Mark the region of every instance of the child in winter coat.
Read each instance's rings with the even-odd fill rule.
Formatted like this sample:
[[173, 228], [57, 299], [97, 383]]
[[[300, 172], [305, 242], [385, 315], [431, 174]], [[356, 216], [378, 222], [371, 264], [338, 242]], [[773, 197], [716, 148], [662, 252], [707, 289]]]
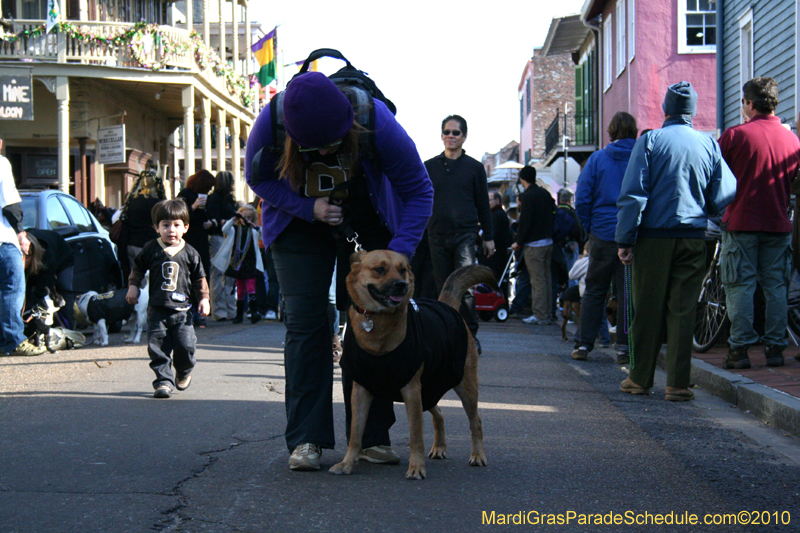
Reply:
[[212, 260], [212, 264], [226, 275], [236, 280], [237, 303], [237, 311], [233, 323], [242, 323], [245, 312], [245, 305], [249, 306], [251, 323], [256, 323], [262, 318], [257, 309], [255, 286], [257, 276], [263, 276], [264, 268], [261, 256], [258, 249], [258, 242], [261, 237], [261, 229], [257, 226], [256, 211], [251, 205], [245, 205], [238, 210], [235, 216], [226, 222], [221, 229], [226, 238], [219, 250]]

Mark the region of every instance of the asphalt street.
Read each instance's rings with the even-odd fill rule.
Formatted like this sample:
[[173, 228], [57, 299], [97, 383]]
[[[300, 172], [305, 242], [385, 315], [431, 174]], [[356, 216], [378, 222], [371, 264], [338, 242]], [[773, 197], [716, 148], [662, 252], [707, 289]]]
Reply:
[[[666, 403], [662, 374], [651, 396], [630, 396], [617, 391], [626, 369], [613, 362], [611, 350], [593, 351], [588, 362], [572, 361], [570, 344], [561, 340], [557, 326], [540, 327], [511, 322], [482, 324], [480, 335], [484, 352], [480, 361], [480, 404], [489, 464], [486, 468], [468, 467], [469, 434], [466, 416], [452, 390], [441, 403], [448, 433], [448, 460], [427, 462], [427, 480], [411, 481], [404, 479], [409, 451], [405, 409], [397, 403], [393, 443], [403, 460], [398, 467], [360, 463], [352, 476], [331, 476], [326, 470], [344, 456], [344, 412], [337, 366], [335, 392], [337, 449], [324, 451], [321, 472], [290, 472], [284, 439], [282, 323], [237, 324], [215, 323], [198, 332], [198, 362], [191, 387], [167, 400], [153, 399], [145, 345], [124, 345], [121, 334], [112, 335], [110, 347], [91, 347], [30, 358], [0, 358], [0, 532], [107, 532], [414, 531], [437, 532], [498, 530], [555, 531], [682, 531], [701, 532], [800, 531], [800, 441], [697, 389], [694, 403]], [[426, 447], [432, 444], [432, 425], [425, 415]], [[677, 526], [695, 515], [699, 524]], [[673, 525], [657, 525], [660, 518]]]

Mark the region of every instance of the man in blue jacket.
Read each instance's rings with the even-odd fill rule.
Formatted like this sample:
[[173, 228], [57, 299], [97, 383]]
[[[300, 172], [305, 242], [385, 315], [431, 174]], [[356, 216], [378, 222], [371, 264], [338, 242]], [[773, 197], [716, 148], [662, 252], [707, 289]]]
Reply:
[[663, 126], [644, 135], [636, 143], [625, 175], [617, 204], [619, 208], [616, 236], [619, 258], [626, 265], [632, 264], [633, 305], [635, 313], [631, 331], [634, 352], [629, 377], [619, 385], [623, 393], [649, 394], [662, 341], [662, 327], [666, 323], [667, 341], [666, 367], [667, 373], [666, 401], [687, 401], [695, 397], [690, 388], [691, 350], [696, 305], [704, 273], [706, 249], [703, 237], [709, 215], [716, 215], [735, 198], [736, 180], [721, 155], [719, 146], [711, 137], [692, 129], [692, 118], [696, 113], [697, 94], [689, 82], [680, 82], [669, 87], [662, 107], [666, 116]]
[[[581, 303], [580, 326], [576, 336], [575, 349], [572, 354], [573, 359], [586, 360], [593, 346], [602, 322], [605, 318], [605, 304], [612, 278], [616, 275], [618, 288], [622, 280], [622, 267], [618, 257], [615, 236], [618, 209], [616, 204], [630, 156], [638, 134], [636, 119], [626, 112], [617, 112], [610, 121], [608, 130], [612, 143], [591, 155], [579, 177], [576, 193], [576, 210], [585, 231], [589, 234], [590, 260], [586, 278], [586, 286]], [[624, 326], [618, 322], [617, 334], [618, 354], [618, 363], [622, 364], [627, 361], [627, 337]]]

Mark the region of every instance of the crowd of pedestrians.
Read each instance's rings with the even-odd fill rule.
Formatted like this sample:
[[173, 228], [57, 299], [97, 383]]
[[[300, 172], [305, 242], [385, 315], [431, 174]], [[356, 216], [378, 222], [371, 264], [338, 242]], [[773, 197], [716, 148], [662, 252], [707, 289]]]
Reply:
[[[344, 310], [349, 306], [344, 284], [355, 242], [367, 250], [387, 248], [410, 256], [417, 280], [415, 297], [435, 297], [454, 269], [481, 261], [501, 278], [515, 261], [515, 289], [501, 288], [511, 299], [510, 315], [536, 327], [554, 324], [559, 293], [571, 286], [581, 303], [571, 358], [587, 361], [596, 344], [609, 345], [607, 315], [616, 301], [616, 362], [630, 364], [630, 375], [619, 385], [623, 393], [647, 394], [653, 385], [656, 360], [666, 338], [667, 401], [690, 401], [689, 374], [696, 305], [708, 263], [705, 231], [710, 217], [722, 217], [721, 271], [732, 325], [724, 368], [749, 368], [748, 348], [763, 342], [768, 367], [784, 365], [788, 281], [793, 270], [789, 206], [792, 184], [800, 167], [800, 140], [775, 117], [779, 88], [772, 78], [756, 78], [743, 85], [743, 124], [724, 131], [718, 142], [691, 126], [699, 97], [689, 82], [670, 85], [663, 101], [664, 121], [660, 128], [640, 133], [634, 116], [618, 111], [606, 127], [612, 142], [589, 157], [578, 178], [575, 193], [565, 188], [554, 194], [542, 186], [532, 165], [519, 170], [518, 218], [512, 221], [503, 208], [500, 192], [489, 190], [483, 165], [466, 154], [467, 121], [459, 115], [448, 115], [441, 123], [442, 154], [422, 163], [413, 143], [384, 102], [376, 98], [370, 111], [374, 129], [364, 129], [349, 97], [324, 75], [312, 71], [295, 77], [282, 96], [283, 116], [275, 119], [269, 106], [258, 116], [247, 144], [245, 174], [258, 199], [252, 205], [236, 201], [232, 173], [201, 170], [190, 176], [175, 200], [167, 200], [160, 180], [142, 174], [121, 210], [129, 230], [121, 258], [129, 280], [128, 301], [135, 304], [143, 290], [149, 290], [148, 343], [156, 397], [165, 398], [189, 386], [194, 365], [195, 327], [206, 327], [205, 316], [242, 323], [247, 313], [251, 323], [283, 313], [286, 329], [285, 356], [287, 422], [285, 436], [291, 470], [318, 470], [323, 449], [334, 447], [331, 338], [337, 339], [339, 321], [330, 309]], [[39, 269], [45, 249], [60, 246], [41, 234], [36, 241], [22, 230], [20, 201], [8, 161], [0, 157], [0, 285], [3, 353], [33, 354], [20, 317], [25, 294], [25, 269], [62, 279], [60, 287], [68, 293], [69, 253], [46, 262], [54, 272]], [[364, 431], [362, 460], [393, 465], [400, 460], [390, 445], [389, 430], [395, 422], [392, 403], [375, 399]], [[766, 327], [762, 336], [753, 329], [753, 298], [758, 282], [766, 298]], [[460, 310], [480, 350], [473, 294], [467, 292]], [[342, 379], [349, 432], [352, 379], [345, 371]], [[111, 213], [100, 204], [93, 209], [111, 224]], [[276, 120], [284, 120], [285, 132], [275, 130]]]

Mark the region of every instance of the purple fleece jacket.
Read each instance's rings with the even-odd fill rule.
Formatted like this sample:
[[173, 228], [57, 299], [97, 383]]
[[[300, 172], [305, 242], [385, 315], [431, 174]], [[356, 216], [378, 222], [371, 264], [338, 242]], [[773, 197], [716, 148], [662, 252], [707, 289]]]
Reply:
[[[433, 191], [429, 177], [412, 140], [381, 101], [375, 100], [375, 133], [380, 162], [380, 170], [372, 162], [359, 157], [359, 163], [365, 171], [370, 198], [375, 208], [393, 236], [389, 248], [410, 258], [420, 240], [432, 211]], [[266, 106], [257, 118], [247, 142], [245, 168], [247, 182], [258, 196], [263, 199], [262, 238], [264, 246], [268, 247], [288, 225], [295, 216], [312, 222], [315, 198], [306, 198], [293, 191], [288, 179], [280, 179], [276, 172], [260, 176], [258, 182], [253, 186], [251, 163], [258, 150], [272, 143], [270, 107]], [[277, 161], [276, 155], [263, 153], [261, 157], [269, 157], [272, 161], [268, 168], [275, 168]]]

